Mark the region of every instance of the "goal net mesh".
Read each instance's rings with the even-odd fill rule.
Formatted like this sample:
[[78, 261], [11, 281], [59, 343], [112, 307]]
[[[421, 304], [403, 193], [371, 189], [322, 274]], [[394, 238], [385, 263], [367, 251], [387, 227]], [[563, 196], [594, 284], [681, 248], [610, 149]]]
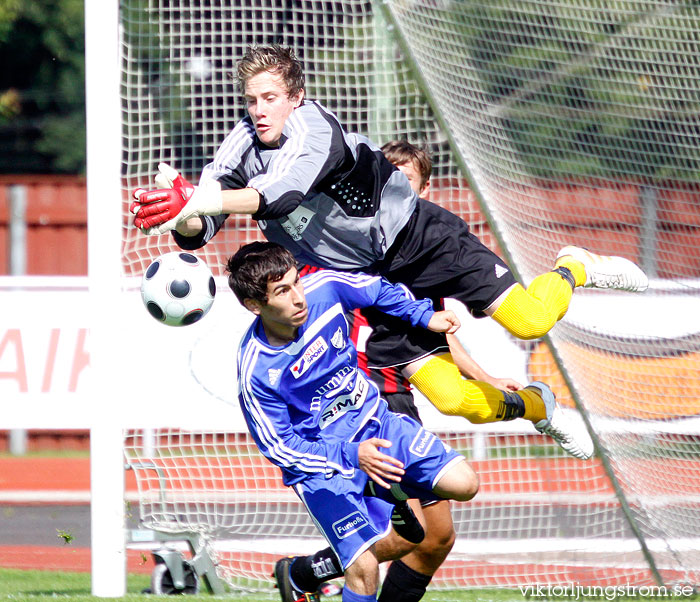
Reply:
[[[233, 5], [206, 0], [121, 0], [124, 210], [123, 227], [123, 278], [139, 277], [154, 257], [175, 247], [169, 236], [145, 237], [130, 226], [128, 191], [151, 186], [157, 163], [167, 161], [194, 180], [245, 110], [234, 82], [235, 62], [249, 44], [279, 42], [293, 46], [306, 66], [307, 94], [336, 113], [347, 130], [364, 133], [380, 144], [401, 137], [427, 148], [434, 162], [430, 199], [461, 216], [481, 240], [509, 261], [524, 283], [552, 267], [557, 251], [565, 244], [581, 245], [599, 253], [623, 255], [640, 263], [652, 277], [651, 289], [642, 295], [577, 290], [568, 316], [551, 333], [550, 342], [519, 343], [528, 357], [528, 378], [550, 382], [562, 404], [584, 411], [600, 444], [598, 458], [584, 463], [566, 457], [526, 425], [471, 425], [454, 418], [443, 439], [465, 453], [481, 476], [482, 490], [471, 503], [452, 505], [458, 542], [434, 580], [435, 587], [514, 586], [532, 584], [651, 585], [656, 571], [666, 583], [697, 582], [700, 573], [700, 451], [698, 417], [700, 406], [700, 192], [698, 185], [700, 119], [699, 8], [690, 2], [568, 0], [527, 2], [371, 1], [244, 0]], [[206, 536], [222, 577], [237, 587], [269, 587], [273, 561], [282, 554], [307, 553], [325, 546], [295, 496], [281, 486], [278, 471], [260, 456], [246, 433], [227, 433], [217, 423], [210, 432], [161, 428], [150, 440], [138, 431], [127, 431], [124, 451], [137, 476], [142, 524], [168, 532], [193, 531]], [[199, 253], [218, 276], [226, 257], [242, 243], [262, 238], [252, 219], [236, 217]]]

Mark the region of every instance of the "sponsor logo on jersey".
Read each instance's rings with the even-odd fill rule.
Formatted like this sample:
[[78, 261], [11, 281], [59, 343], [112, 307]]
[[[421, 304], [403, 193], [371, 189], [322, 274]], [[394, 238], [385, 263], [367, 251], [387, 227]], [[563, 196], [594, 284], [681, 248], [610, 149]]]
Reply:
[[313, 411], [319, 411], [321, 408], [321, 400], [324, 395], [331, 397], [338, 393], [338, 390], [343, 383], [347, 382], [347, 377], [356, 370], [348, 366], [343, 366], [325, 383], [320, 387], [315, 390], [310, 409]]
[[328, 346], [322, 336], [320, 336], [310, 344], [299, 359], [292, 365], [291, 370], [294, 378], [298, 378], [308, 371], [311, 366], [328, 350]]
[[302, 239], [302, 235], [314, 216], [316, 214], [307, 207], [299, 205], [294, 211], [286, 216], [287, 217], [279, 222], [281, 226], [294, 241], [298, 241]]
[[505, 267], [498, 264], [495, 264], [495, 274], [497, 279], [499, 279], [509, 271], [508, 268]]
[[336, 331], [331, 339], [331, 344], [337, 349], [342, 349], [345, 345], [343, 333], [341, 327], [338, 327], [337, 331]]
[[281, 369], [269, 369], [268, 372], [268, 377], [270, 385], [274, 386], [279, 379], [279, 377], [282, 371]]
[[354, 390], [348, 395], [344, 395], [339, 397], [322, 410], [319, 423], [319, 428], [324, 429], [348, 412], [360, 409], [365, 402], [369, 388], [369, 382], [358, 372]]
[[409, 450], [414, 455], [421, 457], [425, 457], [436, 438], [434, 434], [421, 428], [410, 445]]
[[368, 526], [366, 519], [361, 515], [359, 511], [356, 511], [333, 523], [332, 527], [336, 535], [339, 539], [343, 539], [365, 527]]

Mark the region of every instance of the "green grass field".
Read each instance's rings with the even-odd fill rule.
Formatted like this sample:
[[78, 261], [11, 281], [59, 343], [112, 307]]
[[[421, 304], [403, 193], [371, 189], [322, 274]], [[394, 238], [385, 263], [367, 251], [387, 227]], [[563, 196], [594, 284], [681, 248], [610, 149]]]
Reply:
[[[61, 572], [0, 569], [0, 600], [10, 600], [14, 602], [51, 600], [72, 601], [78, 602], [104, 600], [91, 595], [90, 575], [86, 573], [69, 573]], [[527, 600], [571, 600], [575, 598], [551, 597], [526, 597], [519, 590], [491, 589], [480, 589], [464, 591], [429, 591], [422, 600], [429, 602], [520, 602]], [[208, 594], [187, 597], [187, 602], [202, 602], [220, 599], [248, 602], [279, 602], [279, 597], [275, 594], [244, 594], [237, 591], [225, 595], [215, 597]], [[700, 595], [682, 596], [674, 596], [670, 591], [668, 596], [607, 596], [603, 595], [596, 597], [587, 595], [580, 600], [632, 601], [675, 598], [680, 601], [700, 601]], [[130, 575], [128, 579], [127, 594], [122, 600], [142, 600], [147, 597], [141, 591], [149, 586], [149, 577], [142, 575]], [[341, 602], [341, 597], [325, 598], [330, 602]]]
[[[83, 602], [103, 600], [91, 595], [90, 575], [86, 573], [71, 573], [44, 571], [31, 571], [7, 569], [0, 569], [0, 600], [10, 600], [14, 602], [47, 600], [55, 600]], [[426, 602], [506, 602], [524, 599], [519, 592], [503, 590], [474, 590], [467, 592], [432, 592], [423, 597]], [[278, 602], [279, 598], [276, 593], [270, 594], [244, 594], [237, 591], [226, 595], [216, 597], [206, 594], [187, 596], [187, 602], [204, 602], [219, 599], [234, 600], [242, 602]], [[142, 575], [129, 575], [127, 585], [127, 594], [122, 600], [142, 600], [146, 597], [141, 591], [149, 586], [149, 577]], [[326, 598], [329, 602], [341, 602], [341, 596]]]

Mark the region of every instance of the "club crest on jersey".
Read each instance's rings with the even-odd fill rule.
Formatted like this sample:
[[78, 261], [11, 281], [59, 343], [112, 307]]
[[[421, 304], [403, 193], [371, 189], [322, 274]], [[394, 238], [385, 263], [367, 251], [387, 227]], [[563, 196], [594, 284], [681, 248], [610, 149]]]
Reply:
[[322, 336], [320, 336], [310, 344], [299, 359], [291, 366], [291, 371], [295, 379], [300, 377], [309, 370], [312, 365], [328, 350], [328, 346]]
[[331, 339], [331, 343], [335, 349], [342, 349], [344, 346], [344, 339], [342, 330], [339, 326], [337, 330]]
[[268, 377], [270, 385], [274, 386], [278, 380], [282, 370], [280, 369], [269, 369], [268, 372]]

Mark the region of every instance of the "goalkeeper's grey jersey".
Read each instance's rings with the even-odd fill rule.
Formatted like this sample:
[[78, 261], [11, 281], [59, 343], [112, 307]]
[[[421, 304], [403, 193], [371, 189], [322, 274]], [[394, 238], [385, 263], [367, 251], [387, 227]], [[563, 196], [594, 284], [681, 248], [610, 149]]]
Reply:
[[[226, 189], [255, 188], [261, 195], [260, 209], [254, 216], [267, 239], [281, 244], [293, 252], [300, 263], [344, 269], [366, 268], [382, 258], [414, 211], [417, 199], [406, 177], [385, 158], [379, 148], [365, 137], [345, 132], [335, 116], [316, 102], [305, 101], [286, 120], [279, 148], [270, 148], [259, 142], [249, 116], [240, 121], [224, 141], [210, 164], [204, 168], [201, 179], [214, 178]], [[174, 234], [181, 247], [191, 249], [201, 247], [213, 237], [226, 219], [226, 215], [203, 218], [204, 228], [199, 236], [188, 238]]]

